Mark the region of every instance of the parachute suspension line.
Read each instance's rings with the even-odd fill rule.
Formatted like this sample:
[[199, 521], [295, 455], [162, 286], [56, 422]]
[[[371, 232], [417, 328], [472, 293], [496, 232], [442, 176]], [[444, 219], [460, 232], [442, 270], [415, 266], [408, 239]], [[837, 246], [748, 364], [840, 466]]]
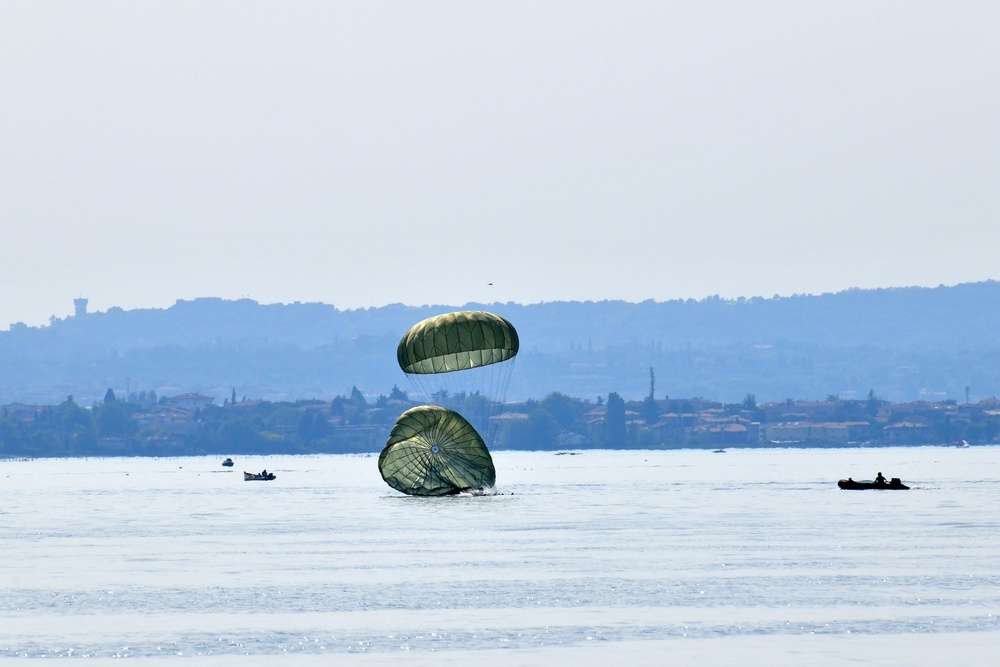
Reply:
[[457, 372], [430, 374], [406, 373], [407, 381], [413, 394], [412, 399], [452, 409], [464, 415], [481, 435], [489, 447], [495, 444], [500, 425], [499, 417], [506, 409], [506, 396], [513, 373], [516, 357], [502, 364], [493, 364]]
[[516, 357], [510, 360], [511, 362], [508, 366], [502, 389], [502, 397], [499, 408], [498, 417], [502, 414], [506, 412], [507, 404], [506, 406], [508, 389], [513, 375], [513, 370], [517, 360]]
[[489, 395], [494, 400], [490, 400], [487, 431], [484, 438], [490, 446], [496, 445], [500, 424], [500, 416], [504, 413], [506, 406], [506, 397], [516, 357], [503, 364], [495, 365], [500, 367], [495, 373], [492, 381]]

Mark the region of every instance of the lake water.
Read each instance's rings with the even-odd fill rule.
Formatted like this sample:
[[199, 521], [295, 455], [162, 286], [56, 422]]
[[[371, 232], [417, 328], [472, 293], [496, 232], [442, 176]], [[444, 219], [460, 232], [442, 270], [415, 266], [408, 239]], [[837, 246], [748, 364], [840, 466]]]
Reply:
[[[485, 497], [412, 498], [391, 491], [378, 476], [377, 456], [243, 457], [232, 471], [220, 467], [221, 458], [0, 460], [0, 659], [36, 658], [223, 665], [271, 664], [278, 655], [288, 664], [438, 664], [448, 661], [543, 665], [555, 663], [659, 665], [994, 664], [1000, 643], [1000, 448], [915, 447], [866, 449], [544, 453], [495, 452], [499, 494]], [[840, 491], [837, 478], [871, 479], [879, 470], [912, 486], [910, 491]], [[244, 482], [241, 473], [266, 468], [278, 474], [273, 482]]]

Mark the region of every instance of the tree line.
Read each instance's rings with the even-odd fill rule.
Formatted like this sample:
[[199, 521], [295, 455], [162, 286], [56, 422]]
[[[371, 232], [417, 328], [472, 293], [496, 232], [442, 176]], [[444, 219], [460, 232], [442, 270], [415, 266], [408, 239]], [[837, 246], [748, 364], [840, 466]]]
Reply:
[[[395, 385], [389, 393], [369, 402], [357, 388], [331, 400], [303, 400], [283, 402], [236, 400], [235, 390], [222, 406], [211, 405], [173, 421], [163, 420], [168, 402], [146, 392], [118, 400], [111, 389], [89, 409], [78, 405], [71, 395], [57, 405], [40, 407], [30, 415], [9, 406], [0, 410], [0, 457], [147, 456], [344, 453], [380, 452], [398, 415], [417, 403]], [[758, 405], [752, 393], [739, 402], [725, 403], [698, 398], [654, 399], [652, 376], [649, 395], [641, 400], [626, 400], [615, 391], [591, 401], [553, 392], [541, 399], [503, 405], [494, 449], [543, 450], [590, 448], [620, 449], [737, 446], [766, 446], [772, 444], [754, 433], [776, 419], [774, 407]], [[870, 394], [866, 400], [842, 400], [830, 395], [822, 405], [825, 419], [862, 425], [864, 444], [941, 444], [963, 439], [986, 444], [1000, 437], [1000, 419], [994, 410], [948, 401], [895, 406]], [[478, 394], [437, 395], [437, 402], [466, 413], [485, 399]], [[882, 415], [892, 408], [895, 421], [914, 426], [902, 442], [887, 429], [890, 420]], [[831, 446], [820, 438], [804, 438], [797, 446]], [[706, 428], [706, 424], [736, 425], [729, 428]], [[788, 400], [788, 411], [804, 408]]]

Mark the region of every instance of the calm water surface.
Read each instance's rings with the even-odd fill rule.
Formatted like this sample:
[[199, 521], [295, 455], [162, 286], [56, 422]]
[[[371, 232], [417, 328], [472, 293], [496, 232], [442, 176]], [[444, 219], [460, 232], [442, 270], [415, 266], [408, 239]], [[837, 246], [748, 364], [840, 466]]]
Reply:
[[[410, 498], [392, 491], [379, 478], [376, 456], [245, 457], [230, 471], [219, 466], [221, 458], [99, 459], [0, 461], [0, 659], [40, 658], [241, 664], [272, 661], [277, 655], [295, 663], [433, 664], [448, 660], [503, 660], [510, 664], [542, 664], [563, 660], [594, 665], [621, 658], [635, 664], [828, 664], [879, 662], [992, 664], [1000, 641], [1000, 449], [921, 447], [877, 449], [539, 453], [497, 452], [498, 494], [488, 497]], [[877, 471], [904, 479], [910, 492], [839, 491], [839, 477], [872, 478]], [[266, 468], [279, 476], [274, 482], [243, 482], [241, 471]]]

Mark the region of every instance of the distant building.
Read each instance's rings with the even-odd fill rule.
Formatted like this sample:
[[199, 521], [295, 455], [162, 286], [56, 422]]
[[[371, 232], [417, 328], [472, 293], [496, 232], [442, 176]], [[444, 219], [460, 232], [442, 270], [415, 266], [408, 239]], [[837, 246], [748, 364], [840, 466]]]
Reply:
[[870, 432], [870, 424], [866, 422], [785, 422], [765, 425], [764, 438], [773, 443], [782, 442], [786, 443], [795, 442], [823, 442], [843, 445], [868, 439]]
[[87, 314], [88, 299], [83, 297], [74, 299], [75, 313], [75, 317], [82, 317]]
[[933, 432], [927, 424], [909, 421], [904, 421], [886, 426], [884, 432], [887, 436], [889, 442], [895, 444], [909, 444], [926, 442], [933, 438]]
[[46, 409], [46, 406], [36, 405], [28, 405], [20, 403], [11, 403], [0, 407], [0, 415], [14, 418], [18, 420], [27, 422], [34, 421], [35, 417], [42, 411]]
[[833, 420], [840, 401], [806, 401], [789, 399], [783, 402], [767, 403], [759, 406], [767, 422], [782, 422], [805, 421], [812, 422]]
[[166, 402], [168, 405], [191, 411], [201, 410], [215, 402], [213, 398], [195, 393], [188, 393], [168, 398]]
[[193, 433], [197, 427], [195, 420], [195, 411], [165, 404], [154, 406], [151, 411], [143, 413], [136, 413], [132, 415], [132, 420], [140, 426], [156, 425], [163, 433], [182, 434]]

